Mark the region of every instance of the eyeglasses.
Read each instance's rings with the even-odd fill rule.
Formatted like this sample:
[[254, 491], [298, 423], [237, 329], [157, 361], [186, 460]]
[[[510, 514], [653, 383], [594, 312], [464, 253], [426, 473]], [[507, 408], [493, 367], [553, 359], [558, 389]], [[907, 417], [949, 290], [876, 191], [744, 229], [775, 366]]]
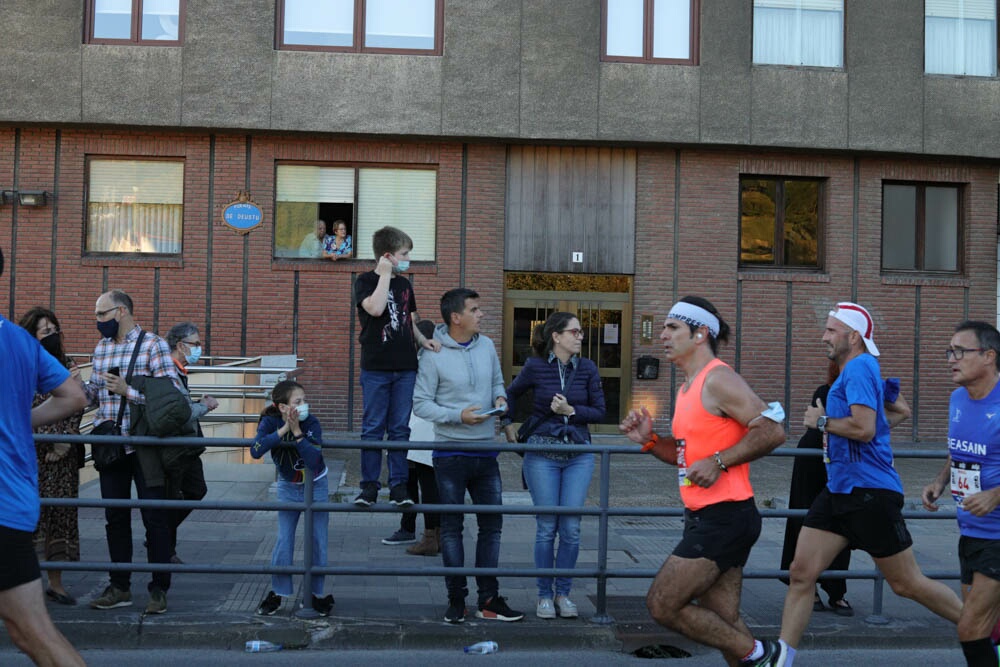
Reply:
[[987, 351], [987, 348], [972, 348], [955, 347], [951, 348], [947, 348], [946, 355], [947, 360], [953, 359], [957, 361], [963, 359], [966, 353], [973, 352], [981, 353]]
[[575, 337], [582, 340], [585, 336], [584, 330], [577, 328], [572, 329], [564, 329], [558, 333], [569, 333]]
[[114, 307], [101, 311], [96, 311], [95, 314], [97, 318], [101, 318], [113, 311], [121, 307], [122, 306], [114, 306]]
[[42, 329], [38, 330], [36, 334], [38, 338], [44, 338], [50, 335], [55, 334], [61, 332], [57, 327], [52, 326]]
[[181, 342], [185, 343], [186, 345], [196, 347], [200, 347], [202, 344], [200, 340], [194, 341], [190, 341], [182, 340]]

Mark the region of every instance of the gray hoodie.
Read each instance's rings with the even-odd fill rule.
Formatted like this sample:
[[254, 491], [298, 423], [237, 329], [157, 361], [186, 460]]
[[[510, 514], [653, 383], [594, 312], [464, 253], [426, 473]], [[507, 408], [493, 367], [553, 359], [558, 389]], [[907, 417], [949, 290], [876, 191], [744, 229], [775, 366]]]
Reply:
[[461, 412], [469, 406], [478, 405], [483, 409], [491, 408], [498, 397], [506, 398], [504, 379], [494, 343], [489, 337], [477, 333], [467, 346], [459, 345], [448, 333], [447, 324], [438, 324], [434, 337], [442, 343], [441, 351], [437, 353], [424, 353], [420, 355], [418, 372], [413, 397], [413, 413], [433, 423], [437, 439], [451, 441], [487, 441], [495, 439], [494, 417], [477, 425], [466, 425], [461, 422]]

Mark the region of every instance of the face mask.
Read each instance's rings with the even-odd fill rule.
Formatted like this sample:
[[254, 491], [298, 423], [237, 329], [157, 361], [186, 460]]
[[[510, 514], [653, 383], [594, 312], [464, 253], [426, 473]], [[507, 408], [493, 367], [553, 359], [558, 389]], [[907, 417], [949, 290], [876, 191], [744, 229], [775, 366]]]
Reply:
[[406, 272], [409, 268], [410, 264], [410, 260], [399, 260], [395, 268], [397, 273], [402, 273]]
[[96, 326], [98, 330], [104, 338], [115, 338], [119, 331], [119, 323], [115, 318], [107, 321], [97, 321]]
[[298, 412], [300, 422], [301, 421], [306, 419], [309, 415], [309, 405], [306, 403], [303, 403], [295, 407]]
[[201, 356], [202, 352], [202, 346], [189, 346], [190, 353], [185, 356], [186, 361], [189, 365], [192, 364], [196, 364], [199, 360]]
[[49, 354], [58, 359], [61, 358], [61, 346], [60, 333], [56, 332], [46, 336], [39, 341], [41, 345]]

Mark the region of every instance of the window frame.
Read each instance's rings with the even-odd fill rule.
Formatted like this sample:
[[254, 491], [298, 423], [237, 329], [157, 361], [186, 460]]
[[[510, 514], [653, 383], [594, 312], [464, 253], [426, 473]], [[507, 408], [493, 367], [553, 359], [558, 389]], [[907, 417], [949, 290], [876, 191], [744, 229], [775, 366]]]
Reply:
[[795, 64], [758, 62], [753, 59], [754, 45], [754, 40], [757, 33], [753, 30], [754, 20], [754, 13], [757, 8], [754, 0], [751, 0], [751, 53], [750, 57], [751, 65], [757, 67], [776, 67], [797, 68], [801, 69], [810, 68], [825, 70], [845, 70], [847, 67], [847, 60], [848, 50], [847, 39], [848, 13], [847, 0], [843, 0], [841, 12], [842, 17], [841, 34], [841, 65]]
[[[738, 225], [737, 266], [740, 271], [767, 271], [815, 273], [824, 271], [824, 237], [826, 213], [826, 194], [828, 178], [815, 176], [781, 176], [770, 174], [741, 173], [738, 180], [737, 197]], [[785, 184], [788, 180], [817, 183], [817, 210], [816, 249], [817, 257], [815, 265], [789, 265], [784, 263], [784, 252]], [[766, 180], [775, 182], [775, 218], [773, 243], [774, 253], [774, 261], [769, 264], [744, 262], [742, 258], [743, 248], [743, 180]]]
[[[85, 156], [83, 195], [84, 212], [81, 239], [82, 257], [118, 258], [133, 260], [162, 259], [179, 259], [184, 257], [184, 234], [186, 223], [186, 213], [187, 180], [188, 174], [186, 157], [172, 157], [129, 155], [89, 154]], [[104, 250], [87, 250], [91, 180], [91, 164], [95, 161], [108, 161], [159, 162], [180, 163], [183, 169], [181, 198], [182, 204], [180, 238], [180, 250], [176, 253], [154, 253]]]
[[143, 0], [132, 0], [131, 27], [131, 34], [130, 39], [94, 38], [94, 32], [97, 0], [86, 0], [85, 32], [84, 39], [84, 44], [127, 45], [156, 46], [182, 46], [184, 42], [185, 30], [186, 0], [178, 0], [178, 40], [144, 40], [141, 36], [142, 10]]
[[700, 8], [701, 0], [690, 0], [690, 17], [689, 34], [690, 56], [685, 59], [653, 57], [654, 17], [654, 0], [643, 0], [643, 57], [611, 55], [607, 54], [607, 42], [608, 0], [601, 0], [601, 30], [600, 61], [606, 62], [688, 65], [697, 66], [700, 60]]
[[[438, 228], [440, 217], [440, 165], [436, 163], [432, 164], [371, 162], [348, 161], [344, 162], [334, 162], [299, 160], [274, 160], [272, 204], [274, 212], [271, 225], [271, 261], [275, 263], [291, 262], [309, 264], [323, 263], [322, 259], [293, 256], [276, 256], [276, 235], [278, 197], [277, 184], [279, 167], [288, 166], [304, 166], [324, 168], [350, 169], [354, 171], [352, 217], [348, 224], [352, 242], [353, 252], [352, 257], [325, 264], [338, 264], [358, 262], [369, 263], [375, 261], [373, 257], [361, 256], [358, 243], [358, 233], [360, 169], [381, 169], [427, 171], [432, 171], [436, 174], [434, 195], [435, 199], [434, 240], [433, 259], [411, 259], [411, 266], [425, 266], [437, 264], [439, 247]], [[371, 252], [369, 239], [367, 252]]]
[[[965, 275], [965, 210], [966, 184], [953, 182], [921, 181], [913, 181], [894, 179], [883, 179], [881, 183], [880, 198], [880, 249], [879, 262], [880, 270], [883, 275], [912, 275], [958, 277]], [[952, 188], [956, 190], [957, 209], [956, 214], [956, 270], [924, 269], [923, 266], [926, 243], [926, 202], [925, 191], [927, 187]], [[885, 238], [885, 185], [912, 186], [916, 188], [915, 215], [914, 225], [915, 243], [914, 249], [916, 264], [915, 268], [886, 268], [884, 264]]]
[[435, 5], [434, 28], [435, 32], [433, 49], [408, 49], [364, 46], [366, 11], [367, 0], [354, 0], [353, 44], [349, 46], [336, 46], [285, 44], [284, 39], [285, 0], [280, 0], [276, 3], [275, 40], [275, 49], [283, 51], [301, 51], [386, 54], [436, 56], [443, 55], [444, 0], [434, 0]]
[[923, 76], [973, 77], [983, 79], [1000, 78], [1000, 0], [995, 1], [994, 13], [995, 43], [996, 52], [994, 56], [994, 73], [991, 75], [985, 75], [962, 73], [953, 73], [927, 72], [927, 5], [925, 0], [923, 4], [922, 40], [923, 48]]

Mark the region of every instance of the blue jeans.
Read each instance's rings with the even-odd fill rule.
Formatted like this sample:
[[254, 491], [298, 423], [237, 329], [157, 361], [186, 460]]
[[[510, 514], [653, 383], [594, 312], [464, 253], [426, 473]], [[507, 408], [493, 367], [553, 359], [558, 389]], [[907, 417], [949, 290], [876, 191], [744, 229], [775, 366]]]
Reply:
[[[295, 542], [295, 535], [300, 511], [284, 511], [278, 510], [278, 537], [272, 553], [271, 565], [282, 566], [292, 565]], [[327, 566], [328, 536], [328, 512], [314, 512], [312, 537], [313, 565], [323, 567]], [[277, 500], [281, 502], [304, 502], [304, 485], [278, 480], [277, 485]], [[275, 593], [282, 596], [292, 596], [292, 576], [285, 574], [273, 574], [272, 579], [272, 588]], [[329, 502], [329, 475], [313, 482], [313, 502]], [[322, 598], [324, 587], [324, 575], [312, 575], [312, 594]]]
[[[496, 459], [492, 457], [474, 457], [457, 455], [433, 458], [439, 496], [439, 502], [443, 504], [464, 504], [467, 489], [474, 504], [491, 505], [502, 505], [501, 479]], [[477, 514], [478, 532], [475, 567], [496, 567], [498, 563], [503, 518], [501, 514]], [[465, 562], [463, 540], [464, 514], [442, 513], [440, 517], [441, 528], [440, 537], [442, 559], [445, 567], [463, 567]], [[498, 582], [496, 576], [476, 576], [479, 606], [498, 594]], [[445, 576], [449, 600], [464, 600], [468, 594], [466, 576]]]
[[[409, 423], [412, 407], [412, 400], [417, 371], [378, 371], [362, 370], [360, 376], [363, 398], [363, 415], [361, 440], [382, 440], [388, 433], [388, 439], [394, 441], [408, 441], [410, 434]], [[381, 472], [382, 450], [361, 450], [361, 485], [375, 484], [378, 489]], [[387, 451], [388, 482], [390, 487], [406, 483], [408, 478], [408, 467], [405, 450]]]
[[[576, 507], [584, 506], [595, 463], [593, 453], [584, 453], [567, 460], [548, 458], [538, 453], [527, 452], [524, 459], [523, 472], [534, 504], [544, 506]], [[581, 517], [577, 515], [537, 515], [534, 554], [535, 566], [541, 568], [574, 568], [579, 554]], [[537, 582], [539, 597], [553, 598], [553, 577], [538, 577]], [[569, 595], [572, 579], [568, 577], [557, 577], [555, 581], [555, 595]], [[558, 552], [554, 552], [557, 533], [559, 537]]]

